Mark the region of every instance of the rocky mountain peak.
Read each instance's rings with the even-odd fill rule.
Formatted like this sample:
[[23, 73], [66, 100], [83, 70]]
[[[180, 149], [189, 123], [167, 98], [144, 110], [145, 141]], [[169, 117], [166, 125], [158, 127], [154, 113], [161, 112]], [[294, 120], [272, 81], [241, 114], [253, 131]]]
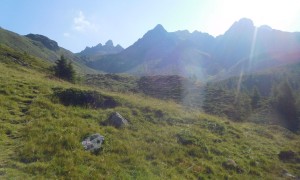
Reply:
[[100, 42], [99, 44], [94, 47], [102, 47], [103, 46]]
[[264, 31], [269, 32], [273, 30], [270, 26], [266, 25], [263, 25], [258, 28], [260, 31]]
[[254, 25], [253, 21], [251, 19], [243, 18], [233, 24], [225, 34], [231, 33], [230, 34], [242, 33], [246, 33], [254, 31], [255, 26]]
[[26, 37], [31, 39], [32, 40], [37, 41], [41, 43], [47, 48], [54, 51], [59, 50], [59, 47], [57, 42], [48, 38], [48, 37], [42, 35], [36, 34], [30, 34], [26, 35]]
[[162, 25], [160, 24], [158, 24], [158, 26], [157, 24], [153, 30], [154, 31], [166, 32], [166, 31]]
[[155, 39], [157, 37], [161, 37], [167, 35], [165, 34], [169, 34], [168, 33], [161, 24], [156, 25], [152, 30], [151, 30], [146, 33], [143, 37], [144, 38], [153, 38]]
[[110, 54], [115, 54], [120, 52], [125, 49], [124, 48], [118, 44], [119, 45], [114, 46], [114, 45], [112, 40], [108, 40], [103, 46], [100, 42], [98, 45], [91, 47], [87, 47], [82, 51], [78, 54], [83, 55], [94, 56]]
[[243, 18], [241, 19], [237, 22], [237, 23], [241, 25], [247, 26], [251, 27], [249, 26], [254, 26], [254, 24], [252, 20], [247, 18]]
[[105, 44], [105, 46], [108, 46], [113, 47], [114, 45], [113, 46], [113, 41], [112, 40], [108, 40]]

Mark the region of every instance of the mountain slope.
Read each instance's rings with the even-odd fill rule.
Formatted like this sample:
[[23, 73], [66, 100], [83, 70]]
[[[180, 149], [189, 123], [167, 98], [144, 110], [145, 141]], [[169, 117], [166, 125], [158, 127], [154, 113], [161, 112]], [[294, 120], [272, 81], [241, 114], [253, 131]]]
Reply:
[[[299, 177], [299, 162], [293, 160], [299, 158], [299, 136], [277, 126], [271, 126], [246, 123], [236, 123], [204, 114], [194, 110], [188, 110], [177, 104], [135, 95], [104, 92], [100, 89], [92, 89], [86, 86], [75, 85], [49, 78], [47, 72], [39, 72], [17, 63], [9, 64], [3, 63], [4, 57], [0, 57], [0, 122], [0, 177], [4, 179], [73, 179], [113, 179], [117, 178], [140, 179], [222, 179], [226, 178], [241, 179], [261, 179], [268, 178], [273, 179], [288, 178], [287, 172]], [[109, 97], [118, 102], [116, 107], [96, 109], [88, 106], [65, 106], [55, 95], [56, 90], [75, 89], [83, 93], [89, 90], [100, 96]], [[82, 139], [94, 133], [99, 133], [105, 137], [102, 151], [96, 154], [85, 151], [81, 144]], [[121, 129], [101, 125], [115, 110], [129, 120], [129, 126]], [[278, 154], [286, 154], [291, 151], [294, 159], [282, 159]], [[31, 62], [29, 58], [24, 62]]]
[[71, 52], [63, 48], [58, 46], [56, 42], [42, 35], [38, 35], [30, 34], [26, 36], [22, 36], [13, 32], [0, 28], [0, 44], [2, 44], [11, 48], [18, 51], [23, 52], [48, 61], [53, 63], [54, 62], [58, 59], [59, 59], [61, 55], [63, 55], [69, 60], [72, 62], [78, 72], [84, 74], [89, 73], [93, 73], [98, 72], [84, 65], [82, 60]]

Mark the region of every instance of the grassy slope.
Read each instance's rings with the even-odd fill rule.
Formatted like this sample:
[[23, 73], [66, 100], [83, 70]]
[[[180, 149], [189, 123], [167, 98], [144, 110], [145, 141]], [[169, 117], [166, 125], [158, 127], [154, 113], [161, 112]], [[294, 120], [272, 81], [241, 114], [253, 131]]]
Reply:
[[39, 42], [35, 41], [32, 40], [28, 38], [7, 30], [0, 28], [0, 44], [4, 45], [13, 49], [20, 52], [25, 52], [53, 63], [54, 62], [58, 59], [59, 59], [61, 55], [64, 55], [68, 60], [72, 61], [73, 64], [78, 72], [82, 74], [92, 73], [96, 73], [99, 72], [86, 66], [81, 62], [80, 58], [75, 55], [71, 52], [65, 49], [60, 47], [58, 51], [53, 51], [47, 48]]
[[100, 87], [108, 91], [121, 92], [137, 92], [138, 90], [138, 82], [137, 82], [139, 78], [137, 77], [124, 74], [87, 74], [85, 77], [84, 84], [94, 87]]
[[[201, 177], [206, 177], [216, 179], [231, 177], [235, 179], [272, 179], [280, 177], [284, 169], [295, 175], [300, 176], [300, 164], [284, 163], [279, 160], [277, 154], [282, 150], [289, 150], [300, 151], [300, 137], [276, 126], [267, 126], [243, 123], [235, 123], [198, 112], [185, 109], [177, 104], [134, 95], [103, 92], [98, 88], [99, 92], [116, 98], [122, 105], [114, 109], [87, 109], [79, 107], [66, 107], [51, 99], [54, 87], [88, 89], [88, 87], [75, 85], [49, 78], [49, 76], [32, 69], [16, 65], [0, 63], [0, 179], [54, 178], [97, 179], [105, 178], [110, 179], [118, 178], [127, 179], [133, 178], [138, 179], [195, 179]], [[103, 134], [106, 139], [103, 150], [98, 156], [82, 150], [81, 140], [87, 135], [96, 132]], [[131, 121], [129, 127], [122, 129], [117, 129], [107, 126], [100, 126], [99, 122], [105, 121], [112, 111], [117, 111]], [[242, 171], [240, 174], [235, 170], [227, 170], [221, 165], [229, 158], [235, 160]]]

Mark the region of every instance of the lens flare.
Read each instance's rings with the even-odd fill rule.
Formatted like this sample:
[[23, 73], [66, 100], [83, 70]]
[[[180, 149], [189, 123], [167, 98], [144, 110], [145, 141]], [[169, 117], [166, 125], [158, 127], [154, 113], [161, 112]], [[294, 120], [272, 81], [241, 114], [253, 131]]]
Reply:
[[255, 28], [252, 40], [251, 49], [249, 58], [248, 67], [248, 71], [250, 71], [252, 67], [252, 65], [254, 54], [256, 42], [257, 36], [257, 32], [258, 28], [256, 26]]
[[240, 92], [241, 84], [244, 72], [244, 70], [242, 67], [241, 72], [239, 76], [239, 79], [237, 85], [237, 91], [235, 99], [236, 102], [237, 100]]

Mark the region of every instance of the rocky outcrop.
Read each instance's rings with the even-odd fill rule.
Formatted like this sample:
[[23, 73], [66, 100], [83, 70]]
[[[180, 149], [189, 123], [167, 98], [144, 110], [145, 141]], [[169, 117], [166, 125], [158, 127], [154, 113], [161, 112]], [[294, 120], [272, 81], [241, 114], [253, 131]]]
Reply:
[[95, 109], [100, 108], [105, 109], [109, 108], [113, 108], [119, 105], [119, 102], [113, 97], [104, 95], [96, 91], [87, 90], [83, 90], [75, 88], [64, 89], [60, 88], [53, 88], [54, 92], [54, 96], [56, 96], [60, 101], [60, 102], [66, 106], [79, 106], [89, 108], [93, 108]]
[[59, 47], [57, 42], [52, 40], [45, 36], [37, 34], [29, 34], [25, 36], [29, 38], [32, 40], [37, 41], [41, 43], [47, 48], [53, 51], [55, 51], [59, 50]]
[[284, 151], [280, 151], [280, 153], [278, 155], [279, 159], [284, 162], [289, 163], [300, 163], [300, 152], [298, 153], [295, 152], [291, 150], [288, 150]]

